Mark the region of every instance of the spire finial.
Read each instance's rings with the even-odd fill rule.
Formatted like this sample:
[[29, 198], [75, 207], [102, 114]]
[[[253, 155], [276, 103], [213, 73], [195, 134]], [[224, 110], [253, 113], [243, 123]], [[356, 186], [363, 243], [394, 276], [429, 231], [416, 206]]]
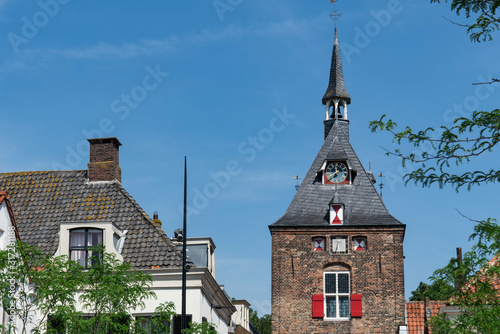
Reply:
[[330, 16], [335, 22], [335, 29], [337, 25], [337, 20], [343, 15], [337, 9], [336, 4], [336, 0], [330, 0], [331, 3], [334, 3], [334, 9], [330, 15]]

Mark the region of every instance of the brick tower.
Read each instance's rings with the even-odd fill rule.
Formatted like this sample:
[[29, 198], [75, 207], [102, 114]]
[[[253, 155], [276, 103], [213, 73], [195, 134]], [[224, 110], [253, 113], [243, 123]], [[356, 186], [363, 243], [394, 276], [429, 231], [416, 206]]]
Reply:
[[373, 174], [364, 169], [349, 141], [349, 123], [346, 106], [352, 102], [344, 84], [336, 27], [329, 84], [322, 101], [326, 108], [326, 119], [324, 123], [324, 142], [285, 214], [269, 227], [272, 238], [272, 334], [347, 333], [398, 333], [399, 326], [405, 323], [404, 306], [404, 267], [403, 242], [406, 226], [389, 214], [374, 186], [375, 180]]

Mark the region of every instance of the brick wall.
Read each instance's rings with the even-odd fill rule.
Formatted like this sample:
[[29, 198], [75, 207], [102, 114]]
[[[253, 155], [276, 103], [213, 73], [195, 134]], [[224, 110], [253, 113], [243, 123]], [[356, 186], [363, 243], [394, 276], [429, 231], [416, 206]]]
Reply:
[[[353, 333], [357, 334], [396, 333], [398, 326], [405, 323], [403, 239], [405, 227], [361, 227], [338, 226], [334, 228], [271, 228], [272, 242], [272, 334], [294, 333]], [[362, 294], [363, 316], [346, 321], [328, 321], [312, 318], [312, 295], [323, 294], [323, 272], [328, 271], [344, 271], [350, 271], [350, 294]], [[349, 254], [335, 255], [330, 254], [330, 236], [349, 236]], [[367, 237], [367, 249], [363, 251], [353, 251], [352, 237]], [[325, 251], [313, 251], [313, 237], [326, 237]]]

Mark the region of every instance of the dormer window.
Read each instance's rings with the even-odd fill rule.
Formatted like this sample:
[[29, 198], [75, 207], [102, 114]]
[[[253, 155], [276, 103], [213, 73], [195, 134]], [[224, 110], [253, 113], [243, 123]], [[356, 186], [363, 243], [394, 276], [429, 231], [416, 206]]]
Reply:
[[330, 218], [329, 220], [330, 224], [343, 224], [344, 222], [344, 205], [342, 204], [329, 204], [329, 214]]
[[65, 255], [78, 262], [83, 266], [89, 258], [92, 259], [92, 251], [89, 249], [102, 243], [105, 252], [114, 254], [118, 260], [123, 261], [122, 251], [128, 231], [119, 229], [116, 225], [111, 222], [95, 221], [87, 221], [85, 222], [64, 222], [60, 223], [59, 240], [59, 245], [55, 254], [56, 256]]
[[103, 231], [100, 229], [74, 229], [70, 231], [70, 245], [69, 249], [70, 253], [70, 258], [71, 260], [79, 262], [80, 265], [86, 268], [90, 265], [94, 259], [99, 259], [99, 254], [93, 254], [96, 252], [91, 250], [92, 248], [97, 246], [103, 242]]

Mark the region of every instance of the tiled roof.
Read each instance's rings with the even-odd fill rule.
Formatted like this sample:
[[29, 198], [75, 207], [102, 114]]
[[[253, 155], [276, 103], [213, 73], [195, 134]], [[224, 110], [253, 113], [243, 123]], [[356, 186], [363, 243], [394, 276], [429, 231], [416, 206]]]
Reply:
[[[406, 303], [407, 322], [408, 330], [408, 334], [424, 334], [425, 326], [425, 318], [426, 320], [425, 311], [425, 301], [413, 301]], [[430, 301], [431, 317], [438, 315], [440, 307], [446, 305], [446, 303], [442, 301]], [[429, 330], [429, 334], [432, 332]]]
[[87, 171], [83, 170], [76, 171], [52, 171], [0, 173], [0, 188], [8, 191], [21, 239], [23, 241], [36, 246], [48, 254], [54, 254], [58, 246], [59, 222], [111, 221], [121, 230], [128, 230], [122, 252], [123, 259], [139, 269], [146, 269], [156, 265], [160, 268], [173, 267], [181, 267], [182, 261], [182, 256], [179, 250], [172, 244], [163, 231], [153, 223], [151, 219], [117, 181], [109, 182], [88, 182]]
[[[349, 126], [347, 121], [336, 119], [323, 145], [284, 215], [270, 227], [291, 226], [329, 226], [329, 205], [331, 201], [345, 204], [344, 225], [363, 225], [367, 226], [394, 225], [405, 226], [389, 214], [374, 186], [350, 144], [345, 132]], [[325, 160], [333, 159], [333, 157], [345, 157], [356, 173], [351, 185], [326, 185], [322, 184], [319, 171]]]
[[325, 94], [322, 100], [324, 105], [329, 99], [340, 98], [344, 99], [346, 102], [346, 104], [350, 104], [350, 97], [346, 89], [344, 81], [340, 54], [340, 50], [337, 33], [337, 29], [335, 27], [335, 36], [331, 65], [329, 84]]

